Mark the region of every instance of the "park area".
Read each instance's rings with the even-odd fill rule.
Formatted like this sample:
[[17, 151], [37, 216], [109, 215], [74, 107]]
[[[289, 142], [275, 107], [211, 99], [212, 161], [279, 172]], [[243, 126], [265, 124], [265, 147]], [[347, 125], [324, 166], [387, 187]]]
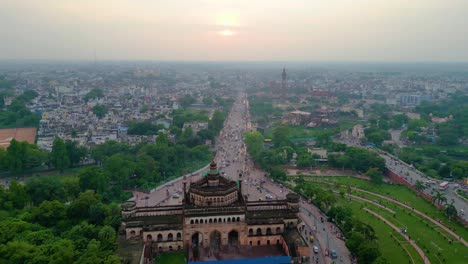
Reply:
[[[468, 263], [468, 249], [466, 242], [468, 235], [468, 230], [463, 226], [454, 220], [449, 219], [445, 213], [417, 195], [411, 190], [404, 186], [387, 184], [375, 185], [365, 180], [348, 177], [327, 177], [305, 176], [306, 184], [315, 186], [336, 194], [336, 201], [334, 205], [349, 208], [360, 221], [369, 225], [374, 229], [382, 256], [390, 263], [439, 263]], [[452, 229], [447, 231], [443, 226]]]
[[185, 264], [186, 262], [186, 255], [183, 253], [165, 253], [155, 258], [155, 263], [162, 264]]

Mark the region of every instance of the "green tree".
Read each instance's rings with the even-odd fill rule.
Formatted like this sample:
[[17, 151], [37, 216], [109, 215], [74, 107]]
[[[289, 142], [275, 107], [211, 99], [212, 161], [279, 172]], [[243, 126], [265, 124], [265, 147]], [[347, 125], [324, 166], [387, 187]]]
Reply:
[[223, 125], [225, 118], [224, 114], [221, 111], [215, 110], [212, 117], [208, 124], [209, 129], [210, 129], [216, 132], [216, 133], [220, 131], [223, 127]]
[[67, 168], [70, 166], [70, 162], [67, 151], [65, 143], [62, 139], [58, 137], [54, 139], [51, 153], [50, 154], [50, 160], [54, 167], [62, 172]]
[[419, 191], [421, 191], [425, 189], [424, 183], [421, 181], [419, 180], [418, 179], [414, 185], [414, 188]]
[[92, 99], [99, 99], [104, 97], [104, 93], [102, 89], [96, 88], [88, 92], [83, 99], [87, 102], [88, 101]]
[[8, 164], [8, 167], [9, 171], [15, 175], [19, 175], [23, 173], [25, 168], [26, 151], [26, 145], [13, 139], [10, 143], [9, 147], [7, 148], [6, 159], [6, 164]]
[[383, 174], [376, 168], [370, 168], [366, 173], [366, 175], [370, 177], [371, 182], [375, 183], [376, 184], [381, 184], [383, 181]]
[[193, 97], [189, 95], [186, 95], [180, 99], [179, 100], [180, 105], [185, 109], [186, 108], [192, 104], [196, 102], [196, 101]]
[[435, 204], [435, 202], [436, 202], [440, 204], [441, 206], [442, 204], [443, 203], [447, 200], [447, 199], [444, 194], [438, 191], [436, 191], [432, 198]]
[[7, 158], [7, 151], [5, 149], [1, 148], [0, 149], [0, 170], [7, 169], [8, 169]]
[[79, 197], [74, 201], [73, 201], [67, 209], [67, 216], [73, 220], [76, 221], [87, 219], [89, 218], [90, 214], [90, 208], [100, 202], [100, 197], [91, 190], [87, 190], [79, 195]]
[[107, 112], [107, 108], [103, 105], [98, 104], [96, 105], [92, 108], [92, 112], [100, 119], [104, 117], [105, 116]]
[[109, 182], [109, 180], [105, 174], [97, 167], [96, 166], [92, 166], [81, 171], [78, 176], [79, 178], [79, 182], [80, 188], [82, 191], [89, 190], [93, 190], [99, 193], [103, 193], [107, 190]]
[[287, 180], [287, 176], [285, 172], [285, 171], [280, 168], [273, 168], [269, 171], [270, 175], [270, 178], [277, 181], [285, 181]]
[[24, 186], [19, 183], [15, 180], [13, 180], [10, 184], [8, 192], [8, 198], [12, 203], [13, 206], [18, 209], [22, 209], [29, 202], [30, 198], [26, 191]]
[[115, 184], [116, 184], [122, 188], [129, 187], [129, 179], [135, 172], [137, 167], [135, 163], [132, 161], [130, 156], [123, 154], [115, 154], [107, 159], [104, 163], [104, 169], [110, 176], [110, 180]]
[[83, 158], [86, 157], [87, 153], [87, 148], [78, 146], [78, 142], [76, 141], [66, 140], [65, 143], [66, 150], [68, 158], [72, 166], [74, 166], [80, 163]]
[[51, 201], [45, 201], [41, 203], [38, 207], [33, 208], [32, 213], [32, 217], [34, 221], [44, 226], [49, 227], [56, 225], [60, 221], [64, 220], [66, 217], [66, 208], [65, 204], [56, 200]]
[[114, 251], [117, 247], [116, 238], [117, 236], [115, 230], [110, 226], [103, 226], [99, 232], [98, 237], [100, 242], [103, 249], [108, 250]]
[[289, 144], [289, 127], [284, 125], [279, 125], [281, 126], [277, 126], [273, 131], [273, 136], [272, 141], [276, 148], [277, 147], [288, 146]]
[[244, 140], [247, 146], [247, 150], [254, 160], [258, 159], [260, 153], [263, 147], [264, 138], [261, 133], [260, 133], [256, 131], [254, 132], [246, 132], [245, 134], [245, 138]]
[[422, 131], [421, 130], [422, 127], [427, 127], [427, 125], [428, 125], [426, 121], [422, 119], [413, 119], [409, 121], [408, 126], [408, 130]]
[[377, 244], [371, 241], [366, 241], [359, 246], [357, 256], [360, 262], [360, 263], [369, 264], [373, 263], [380, 255], [380, 252], [378, 248], [377, 249]]
[[454, 201], [450, 202], [452, 203], [446, 205], [445, 212], [446, 214], [449, 218], [450, 219], [457, 215], [457, 210], [455, 206], [454, 205]]
[[300, 155], [299, 154], [299, 158], [297, 162], [297, 166], [300, 167], [309, 167], [317, 165], [314, 159], [311, 154], [307, 153], [305, 153]]
[[62, 182], [56, 177], [47, 176], [45, 177], [34, 177], [27, 180], [25, 184], [25, 189], [30, 196], [32, 201], [36, 205], [40, 204], [44, 201], [49, 200], [58, 200], [65, 201], [66, 194], [64, 186]]

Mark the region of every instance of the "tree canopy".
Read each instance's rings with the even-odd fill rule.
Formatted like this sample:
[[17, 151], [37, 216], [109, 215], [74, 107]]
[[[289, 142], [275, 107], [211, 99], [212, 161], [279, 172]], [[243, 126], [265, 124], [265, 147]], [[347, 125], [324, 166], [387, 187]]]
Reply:
[[96, 88], [95, 88], [91, 90], [84, 96], [83, 100], [87, 102], [88, 101], [94, 99], [99, 99], [104, 97], [104, 93], [102, 89]]

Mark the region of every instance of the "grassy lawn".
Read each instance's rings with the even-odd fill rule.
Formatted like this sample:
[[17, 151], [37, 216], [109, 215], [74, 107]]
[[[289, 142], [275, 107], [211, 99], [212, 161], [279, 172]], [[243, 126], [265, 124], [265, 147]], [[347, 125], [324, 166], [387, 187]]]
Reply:
[[155, 259], [155, 263], [162, 264], [185, 264], [186, 262], [186, 255], [183, 253], [164, 253]]
[[[454, 239], [451, 235], [447, 234], [437, 226], [406, 208], [383, 200], [381, 204], [395, 211], [395, 215], [370, 203], [357, 201], [353, 200], [349, 201], [340, 197], [338, 202], [349, 207], [354, 211], [354, 215], [364, 222], [370, 224], [374, 229], [377, 235], [382, 254], [388, 259], [390, 263], [408, 263], [397, 259], [398, 257], [393, 252], [401, 252], [402, 246], [398, 245], [394, 238], [403, 240], [400, 235], [394, 235], [395, 238], [390, 236], [391, 229], [387, 225], [368, 213], [364, 212], [361, 208], [363, 206], [381, 215], [396, 226], [403, 228], [407, 228], [408, 234], [416, 243], [421, 249], [425, 251], [431, 263], [466, 263], [467, 251], [466, 247], [457, 241], [450, 243], [448, 240]], [[390, 192], [391, 196], [398, 197], [400, 201], [404, 201], [406, 196], [413, 195], [405, 186], [378, 186], [380, 187], [373, 186], [372, 192]], [[353, 194], [380, 202], [381, 198], [368, 194], [353, 190]], [[414, 259], [416, 263], [421, 263], [421, 259], [414, 249], [408, 244], [406, 248]], [[312, 184], [318, 184], [325, 189], [337, 189], [335, 185], [328, 185], [324, 183], [309, 183]], [[467, 230], [458, 225], [457, 233], [461, 235], [466, 234]], [[349, 180], [337, 180], [341, 184], [344, 182], [349, 183]], [[343, 183], [340, 189], [345, 191], [346, 187]], [[406, 251], [402, 253], [408, 260]], [[396, 188], [403, 189], [398, 191], [392, 190]], [[342, 179], [348, 179], [344, 177], [339, 177]], [[431, 209], [437, 211], [435, 207]], [[404, 190], [409, 192], [408, 194]]]
[[387, 211], [371, 205], [365, 205], [373, 211], [378, 213], [397, 226], [403, 228], [407, 228], [408, 232], [407, 233], [426, 254], [431, 262], [432, 263], [465, 263], [464, 258], [465, 257], [464, 253], [466, 250], [465, 246], [458, 242], [451, 244], [448, 242], [445, 236], [436, 231], [435, 227], [424, 222], [413, 213], [406, 210], [402, 210], [397, 213], [395, 217]]
[[354, 126], [355, 125], [359, 123], [356, 120], [352, 119], [344, 119], [344, 118], [339, 120], [339, 127], [341, 131], [343, 130], [352, 129]]
[[[353, 211], [354, 215], [361, 221], [370, 225], [374, 228], [378, 241], [379, 249], [383, 256], [387, 259], [389, 263], [410, 263], [407, 261], [411, 258], [417, 263], [422, 263], [422, 259], [412, 246], [407, 243], [400, 235], [393, 232], [393, 229], [381, 221], [374, 217], [370, 217], [369, 215], [365, 214], [361, 208], [362, 203], [353, 200], [351, 201], [346, 201], [343, 199], [341, 199], [343, 205], [350, 207]], [[409, 257], [407, 251], [408, 251], [411, 257]], [[395, 238], [399, 240], [400, 241], [396, 241]], [[393, 236], [389, 235], [392, 234]]]
[[[401, 202], [405, 202], [410, 206], [436, 220], [441, 220], [444, 224], [444, 225], [455, 229], [457, 234], [461, 236], [466, 240], [468, 240], [468, 230], [456, 221], [449, 221], [444, 213], [438, 209], [433, 205], [412, 192], [409, 188], [399, 185], [388, 185], [390, 184], [375, 185], [367, 181], [350, 177], [322, 177], [317, 179], [336, 183], [344, 185], [349, 185], [382, 195], [389, 197], [397, 198]], [[374, 197], [361, 193], [358, 195], [366, 197], [372, 200], [380, 200], [380, 198]]]

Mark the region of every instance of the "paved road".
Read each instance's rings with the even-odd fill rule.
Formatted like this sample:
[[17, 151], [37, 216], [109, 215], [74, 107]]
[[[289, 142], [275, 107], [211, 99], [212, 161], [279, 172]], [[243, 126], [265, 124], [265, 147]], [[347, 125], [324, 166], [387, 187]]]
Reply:
[[[427, 185], [423, 192], [431, 196], [437, 191], [439, 191], [438, 186], [442, 181], [433, 179], [430, 178], [414, 168], [414, 167], [405, 163], [392, 155], [382, 151], [378, 151], [380, 156], [385, 159], [386, 165], [388, 169], [401, 176], [407, 181], [413, 185], [418, 181], [420, 181], [424, 183], [430, 180], [434, 182]], [[468, 212], [468, 203], [464, 200], [458, 197], [454, 192], [456, 188], [454, 183], [450, 183], [448, 189], [442, 191], [446, 197], [448, 203], [454, 202], [454, 205], [457, 209], [457, 211], [463, 210], [463, 212]], [[468, 216], [466, 213], [463, 215], [460, 214], [458, 215], [468, 221]]]
[[[248, 101], [246, 95], [241, 93], [235, 102], [225, 122], [224, 127], [220, 133], [216, 142], [216, 151], [215, 160], [219, 168], [221, 173], [232, 180], [242, 180], [242, 191], [249, 201], [275, 199], [284, 199], [289, 190], [265, 177], [265, 172], [254, 168], [254, 164], [246, 152], [246, 147], [243, 139], [244, 131], [251, 131], [251, 126]], [[167, 183], [159, 187], [149, 194], [140, 192], [134, 192], [134, 198], [139, 206], [173, 205], [182, 203], [182, 191], [184, 179], [188, 183], [195, 181], [202, 177], [202, 172], [207, 169], [204, 168], [196, 172], [191, 173]], [[320, 230], [314, 230], [316, 239], [314, 243], [310, 245], [310, 250], [315, 245], [319, 246], [320, 252], [317, 256], [311, 252], [311, 263], [331, 263], [331, 258], [323, 256], [327, 248], [336, 250], [338, 257], [338, 263], [351, 263], [349, 257], [349, 253], [342, 240], [336, 237], [334, 227], [330, 226], [326, 223], [317, 223], [316, 225]], [[312, 219], [320, 219], [321, 215], [317, 208], [307, 203], [301, 203], [301, 211], [300, 216], [306, 225], [306, 230], [312, 231]], [[304, 214], [304, 210], [311, 213]], [[242, 174], [241, 179], [238, 174]]]
[[[421, 172], [416, 169], [411, 165], [406, 163], [394, 156], [382, 150], [371, 147], [366, 147], [370, 150], [375, 151], [385, 160], [386, 166], [388, 169], [404, 178], [408, 182], [413, 185], [418, 181], [425, 183], [430, 180], [434, 183], [426, 185], [428, 186], [422, 191], [431, 196], [434, 196], [435, 191], [439, 191], [438, 186], [442, 181], [430, 178]], [[458, 215], [467, 221], [468, 221], [468, 202], [457, 196], [454, 192], [457, 188], [455, 183], [450, 183], [448, 189], [442, 191], [447, 199], [448, 203], [454, 202], [454, 205], [459, 213]], [[359, 142], [354, 139], [343, 139], [339, 141], [346, 144], [349, 146], [356, 146], [360, 147]], [[463, 214], [460, 212], [466, 212]]]

